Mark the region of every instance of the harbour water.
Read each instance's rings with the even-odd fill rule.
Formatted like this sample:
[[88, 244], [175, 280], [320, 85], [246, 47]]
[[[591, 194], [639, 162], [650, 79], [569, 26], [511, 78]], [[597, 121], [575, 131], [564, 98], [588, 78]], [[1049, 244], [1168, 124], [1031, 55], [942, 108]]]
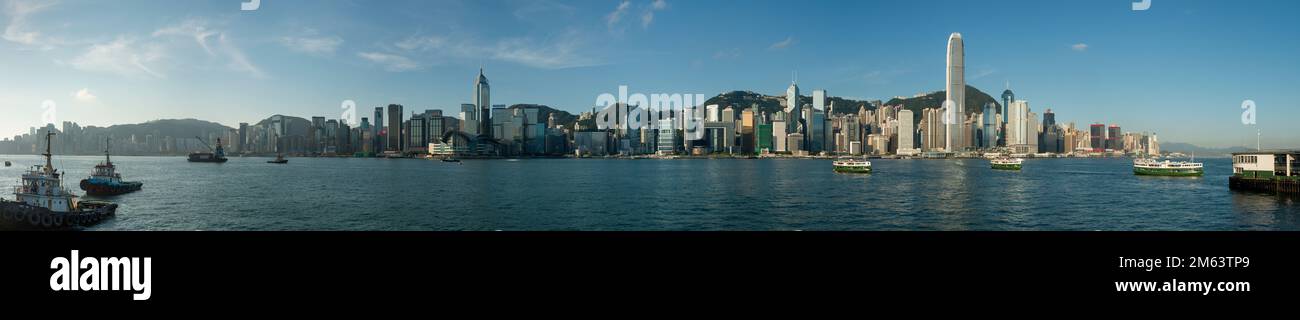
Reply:
[[[121, 204], [117, 216], [88, 230], [1300, 230], [1300, 204], [1295, 197], [1229, 191], [1230, 159], [1197, 159], [1206, 163], [1204, 178], [1139, 177], [1132, 174], [1131, 159], [1026, 159], [1022, 172], [991, 170], [987, 160], [872, 160], [875, 174], [840, 174], [832, 172], [829, 160], [789, 159], [659, 160], [567, 159], [465, 160], [462, 164], [403, 159], [293, 158], [285, 165], [266, 164], [267, 158], [233, 158], [226, 164], [188, 163], [181, 157], [113, 157], [125, 180], [145, 182], [143, 191], [105, 199]], [[67, 173], [65, 184], [73, 188], [102, 157], [56, 156], [54, 165]], [[9, 200], [23, 168], [40, 162], [39, 157], [3, 155], [0, 159], [14, 161], [14, 167], [0, 168], [1, 197]]]

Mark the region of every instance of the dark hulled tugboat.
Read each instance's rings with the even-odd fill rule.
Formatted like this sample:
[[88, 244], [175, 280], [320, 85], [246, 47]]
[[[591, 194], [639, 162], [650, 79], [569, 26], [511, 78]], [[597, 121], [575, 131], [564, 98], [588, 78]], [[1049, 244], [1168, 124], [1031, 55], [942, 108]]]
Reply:
[[141, 190], [142, 186], [142, 182], [132, 182], [122, 181], [120, 174], [116, 173], [115, 166], [111, 161], [109, 149], [109, 140], [106, 139], [105, 161], [95, 166], [90, 177], [80, 181], [80, 188], [85, 191], [88, 195], [103, 196], [110, 196], [119, 195]]
[[225, 156], [223, 147], [222, 147], [220, 138], [216, 139], [217, 145], [215, 149], [202, 140], [202, 138], [196, 137], [197, 139], [211, 150], [214, 152], [194, 152], [189, 154], [188, 161], [191, 162], [214, 163], [226, 163], [228, 160]]
[[95, 224], [114, 215], [118, 205], [113, 203], [98, 201], [79, 201], [79, 197], [62, 186], [62, 174], [53, 168], [49, 144], [54, 133], [50, 131], [47, 135], [47, 150], [43, 155], [47, 161], [44, 166], [35, 166], [21, 177], [22, 185], [14, 189], [15, 201], [11, 201], [0, 199], [0, 229], [12, 230], [33, 229], [64, 229]]

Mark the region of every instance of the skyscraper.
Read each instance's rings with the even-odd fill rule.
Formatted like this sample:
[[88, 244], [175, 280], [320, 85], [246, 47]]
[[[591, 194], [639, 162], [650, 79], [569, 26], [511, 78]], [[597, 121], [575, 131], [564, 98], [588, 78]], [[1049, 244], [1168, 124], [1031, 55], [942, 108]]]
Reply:
[[964, 44], [960, 33], [952, 33], [948, 41], [947, 52], [946, 101], [951, 101], [956, 104], [954, 110], [946, 110], [950, 116], [946, 117], [947, 132], [946, 141], [948, 147], [947, 150], [951, 152], [962, 151], [966, 146], [962, 144], [965, 140], [964, 133], [961, 128], [965, 115], [964, 108], [965, 104], [964, 55]]
[[788, 116], [787, 121], [787, 133], [796, 133], [799, 127], [799, 124], [803, 115], [799, 101], [799, 89], [796, 83], [793, 80], [786, 93], [786, 101], [785, 112]]
[[998, 146], [1007, 146], [1006, 133], [1009, 114], [1009, 107], [1015, 100], [1015, 95], [1009, 87], [1009, 81], [1006, 89], [1002, 94], [1002, 104], [1001, 115], [999, 118], [999, 125], [998, 130], [1000, 130]]
[[982, 134], [980, 147], [987, 149], [996, 147], [998, 118], [995, 103], [991, 102], [985, 104], [982, 113]]
[[1029, 104], [1025, 101], [1014, 101], [1009, 108], [1009, 112], [1007, 120], [1006, 141], [1007, 146], [1012, 148], [1017, 152], [1028, 152], [1027, 146], [1030, 142], [1029, 134], [1030, 130], [1029, 125]]
[[1105, 125], [1098, 123], [1090, 125], [1090, 145], [1094, 152], [1102, 152], [1105, 148]]
[[478, 133], [481, 135], [486, 135], [488, 139], [493, 139], [493, 134], [491, 117], [490, 88], [487, 79], [483, 73], [483, 69], [480, 67], [480, 73], [476, 80], [474, 91], [475, 104], [478, 110]]
[[386, 150], [385, 145], [385, 139], [386, 131], [384, 127], [384, 111], [383, 107], [376, 107], [374, 111], [374, 121], [372, 129], [372, 135], [373, 143], [372, 141], [373, 152], [377, 154]]
[[403, 125], [403, 106], [398, 104], [390, 104], [387, 111], [388, 115], [388, 119], [387, 134], [388, 140], [386, 144], [386, 151], [391, 151], [402, 152], [405, 145], [404, 140], [404, 135], [402, 131]]
[[914, 126], [914, 116], [912, 111], [904, 109], [898, 112], [898, 145], [897, 150], [895, 150], [895, 154], [902, 155], [913, 155], [917, 153], [915, 150], [914, 135], [915, 131]]

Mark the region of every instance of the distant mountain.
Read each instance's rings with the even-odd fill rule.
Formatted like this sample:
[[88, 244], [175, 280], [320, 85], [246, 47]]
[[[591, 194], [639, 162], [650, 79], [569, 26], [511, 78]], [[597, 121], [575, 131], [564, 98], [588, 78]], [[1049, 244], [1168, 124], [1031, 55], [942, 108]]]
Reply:
[[546, 105], [534, 104], [516, 104], [508, 107], [508, 109], [516, 109], [530, 107], [534, 107], [539, 109], [539, 117], [541, 118], [536, 120], [540, 123], [546, 123], [551, 115], [554, 114], [556, 118], [557, 123], [563, 126], [568, 126], [577, 120], [577, 116], [565, 111], [555, 109]]
[[[946, 98], [946, 91], [937, 91], [922, 96], [902, 99], [896, 98], [892, 99], [885, 103], [887, 105], [902, 105], [905, 109], [910, 110], [914, 113], [914, 123], [920, 123], [922, 109], [929, 108], [938, 108], [942, 106], [943, 102]], [[1000, 111], [1001, 105], [997, 99], [974, 87], [967, 85], [965, 95], [965, 106], [964, 110], [967, 115], [982, 112], [983, 106], [987, 103], [993, 103]]]
[[311, 135], [311, 122], [308, 120], [300, 117], [286, 116], [277, 114], [257, 122], [255, 125], [261, 127], [269, 126], [272, 121], [275, 117], [282, 117], [285, 124], [286, 136], [301, 136], [305, 137]]
[[[759, 112], [773, 113], [784, 110], [783, 103], [785, 99], [784, 94], [778, 96], [766, 95], [750, 91], [730, 91], [706, 100], [703, 105], [717, 105], [722, 108], [731, 107], [739, 114], [743, 109], [757, 105]], [[853, 100], [837, 97], [829, 97], [827, 106], [834, 105], [836, 114], [856, 113], [860, 107], [865, 106], [869, 109], [875, 108], [870, 101]], [[798, 104], [803, 105], [812, 104], [812, 97], [803, 95], [801, 91]]]
[[1162, 152], [1176, 152], [1190, 154], [1195, 153], [1196, 156], [1213, 157], [1224, 157], [1229, 156], [1235, 152], [1241, 152], [1252, 151], [1255, 149], [1240, 146], [1223, 148], [1213, 148], [1196, 146], [1188, 143], [1168, 142], [1160, 142], [1160, 148]]
[[[756, 105], [760, 111], [771, 113], [783, 110], [782, 103], [785, 99], [784, 95], [776, 96], [762, 94], [749, 91], [733, 91], [720, 94], [707, 100], [704, 105], [716, 104], [722, 107], [731, 106], [735, 108], [737, 113], [746, 108]], [[919, 123], [922, 108], [938, 108], [946, 98], [946, 91], [937, 91], [924, 95], [911, 98], [895, 98], [883, 103], [892, 106], [902, 105], [906, 109], [914, 112], [914, 123]], [[966, 91], [965, 113], [969, 114], [981, 112], [983, 105], [987, 103], [993, 103], [1000, 110], [1001, 104], [995, 98], [976, 88], [968, 85]], [[836, 114], [856, 113], [862, 106], [866, 106], [869, 111], [879, 107], [870, 101], [846, 99], [839, 97], [829, 97], [829, 105], [834, 104]], [[801, 105], [812, 103], [812, 97], [801, 95], [799, 99]]]
[[106, 133], [111, 136], [118, 137], [145, 136], [149, 135], [158, 136], [170, 136], [180, 138], [186, 138], [198, 136], [206, 137], [210, 134], [223, 134], [232, 128], [217, 123], [193, 119], [166, 119], [162, 120], [156, 120], [138, 124], [131, 124], [115, 125], [107, 127], [89, 127], [85, 128], [86, 133], [102, 135]]

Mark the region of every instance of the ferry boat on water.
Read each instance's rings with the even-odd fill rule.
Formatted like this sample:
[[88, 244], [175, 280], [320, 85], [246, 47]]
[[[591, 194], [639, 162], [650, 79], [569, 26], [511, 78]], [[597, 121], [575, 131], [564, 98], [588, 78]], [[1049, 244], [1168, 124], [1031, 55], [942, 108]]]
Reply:
[[282, 154], [277, 154], [277, 155], [276, 159], [268, 161], [267, 162], [267, 163], [276, 164], [287, 164], [288, 160], [284, 158], [283, 154], [281, 153]]
[[21, 186], [14, 188], [15, 201], [0, 199], [0, 229], [63, 229], [94, 224], [114, 215], [118, 205], [113, 203], [98, 201], [80, 201], [79, 197], [63, 187], [62, 173], [53, 168], [49, 144], [54, 132], [48, 132], [47, 137], [47, 150], [43, 155], [46, 161], [44, 166], [35, 166], [21, 176]]
[[1233, 175], [1229, 177], [1229, 189], [1258, 191], [1282, 194], [1300, 195], [1300, 163], [1296, 163], [1300, 156], [1300, 150], [1265, 150], [1261, 151], [1233, 153]]
[[1202, 176], [1204, 172], [1202, 163], [1183, 161], [1174, 161], [1168, 160], [1160, 161], [1149, 158], [1139, 158], [1134, 160], [1133, 168], [1135, 175], [1158, 176]]
[[1019, 158], [1000, 157], [996, 159], [991, 160], [991, 165], [992, 169], [1001, 170], [1021, 170], [1024, 160]]
[[833, 161], [833, 168], [834, 172], [849, 173], [872, 173], [872, 166], [870, 161], [858, 159], [842, 159], [840, 160]]
[[228, 160], [225, 156], [224, 150], [222, 146], [220, 138], [216, 139], [217, 144], [216, 148], [213, 148], [197, 136], [196, 138], [213, 152], [194, 152], [189, 155], [188, 160], [189, 162], [212, 163], [226, 163]]
[[82, 190], [86, 191], [88, 195], [107, 196], [119, 195], [142, 190], [142, 182], [130, 182], [122, 180], [120, 174], [117, 173], [115, 165], [111, 162], [111, 158], [109, 149], [110, 141], [106, 139], [105, 161], [95, 166], [89, 178], [81, 180], [79, 185]]

